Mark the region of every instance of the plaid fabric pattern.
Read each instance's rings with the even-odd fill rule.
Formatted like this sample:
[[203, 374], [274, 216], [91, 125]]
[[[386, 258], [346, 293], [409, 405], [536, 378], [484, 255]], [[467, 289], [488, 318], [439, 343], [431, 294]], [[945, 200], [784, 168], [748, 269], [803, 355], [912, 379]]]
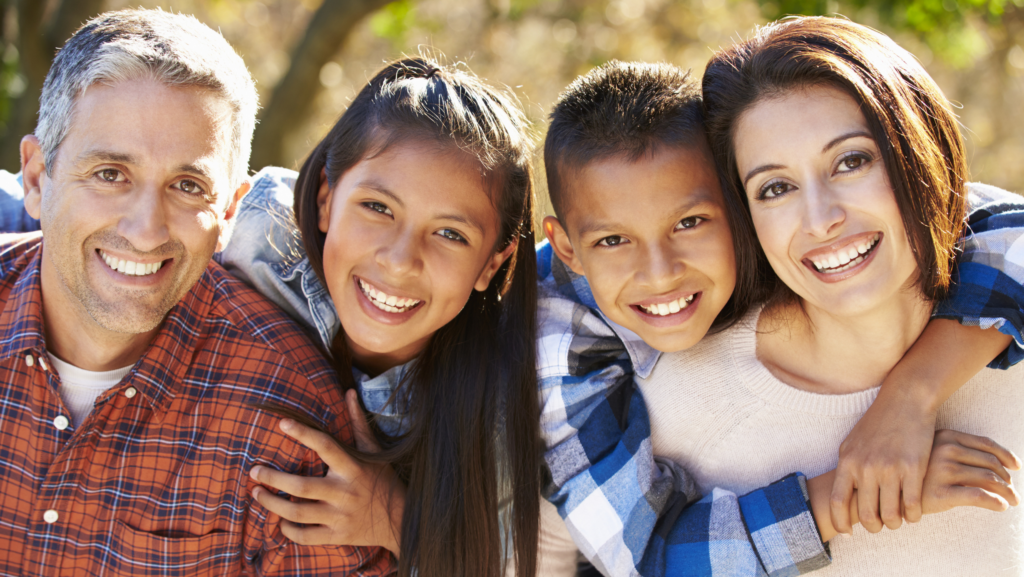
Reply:
[[786, 576], [814, 570], [831, 562], [808, 507], [805, 480], [799, 473], [742, 497], [717, 488], [702, 500], [690, 476], [676, 464], [653, 457], [647, 408], [633, 381], [634, 374], [648, 375], [660, 356], [633, 333], [602, 316], [583, 277], [574, 274], [556, 258], [546, 242], [538, 247], [539, 303], [538, 374], [541, 388], [542, 430], [547, 446], [545, 459], [552, 476], [544, 495], [557, 507], [581, 552], [605, 575], [637, 575]]
[[1024, 338], [1021, 331], [1024, 326], [1024, 231], [1024, 198], [991, 186], [971, 184], [969, 202], [974, 209], [968, 221], [971, 233], [966, 240], [963, 254], [959, 260], [949, 298], [937, 305], [933, 317], [958, 320], [963, 324], [996, 329], [1014, 338], [1013, 344], [991, 363], [989, 367], [1005, 369], [1024, 359]]
[[340, 439], [350, 441], [353, 435], [331, 368], [298, 327], [280, 311], [212, 263], [193, 289], [173, 308], [143, 356], [120, 383], [102, 395], [80, 429], [68, 426], [59, 393], [60, 379], [52, 370], [44, 343], [39, 272], [42, 243], [38, 234], [4, 237], [0, 250], [0, 377], [5, 384], [0, 399], [0, 575], [344, 575], [384, 575], [393, 568], [385, 550], [347, 547], [299, 547], [282, 536], [278, 519], [252, 500], [249, 469], [259, 462], [300, 475], [324, 475], [325, 467], [315, 454], [278, 431], [278, 417], [254, 406], [272, 403], [304, 413]]

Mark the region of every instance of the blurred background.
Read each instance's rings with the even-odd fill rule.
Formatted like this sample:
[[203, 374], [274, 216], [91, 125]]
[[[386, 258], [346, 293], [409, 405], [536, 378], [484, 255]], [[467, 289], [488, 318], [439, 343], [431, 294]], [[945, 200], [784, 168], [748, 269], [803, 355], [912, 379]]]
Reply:
[[[0, 169], [18, 170], [18, 140], [34, 128], [39, 92], [55, 50], [86, 19], [104, 10], [141, 6], [191, 13], [224, 35], [245, 60], [258, 84], [262, 109], [254, 141], [252, 169], [271, 164], [297, 168], [308, 151], [324, 135], [360, 87], [386, 61], [425, 50], [463, 64], [491, 82], [509, 86], [518, 94], [541, 140], [547, 115], [559, 92], [578, 75], [610, 59], [666, 61], [701, 72], [712, 51], [746, 37], [754, 27], [788, 14], [840, 14], [889, 34], [920, 59], [959, 110], [970, 152], [972, 179], [1024, 193], [1024, 0], [310, 0], [0, 0]], [[546, 192], [541, 181], [540, 199], [546, 208]]]

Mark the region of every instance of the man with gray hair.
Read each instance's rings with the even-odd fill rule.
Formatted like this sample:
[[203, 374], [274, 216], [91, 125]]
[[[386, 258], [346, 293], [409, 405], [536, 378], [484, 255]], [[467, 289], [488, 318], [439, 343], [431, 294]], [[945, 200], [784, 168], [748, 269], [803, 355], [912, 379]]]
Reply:
[[325, 473], [319, 457], [278, 430], [278, 417], [259, 408], [273, 405], [304, 416], [343, 441], [352, 441], [352, 429], [331, 367], [292, 320], [210, 260], [216, 248], [225, 242], [238, 201], [248, 191], [247, 166], [257, 101], [252, 79], [226, 40], [193, 18], [159, 11], [130, 10], [104, 14], [85, 24], [59, 52], [45, 82], [36, 133], [21, 140], [25, 211], [41, 222], [42, 233], [0, 236], [0, 460], [0, 574], [90, 575], [385, 574], [393, 567], [387, 551], [349, 547], [299, 547], [282, 536], [277, 519], [252, 500], [249, 470], [258, 463], [305, 476]]

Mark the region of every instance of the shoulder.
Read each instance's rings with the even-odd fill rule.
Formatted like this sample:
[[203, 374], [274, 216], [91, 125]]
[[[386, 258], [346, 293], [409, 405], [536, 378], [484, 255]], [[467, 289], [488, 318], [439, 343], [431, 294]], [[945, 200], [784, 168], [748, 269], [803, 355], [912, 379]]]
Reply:
[[42, 236], [41, 232], [31, 232], [29, 233], [0, 233], [0, 275], [6, 276], [23, 265], [25, 261], [22, 257], [38, 248], [41, 244]]
[[247, 394], [253, 395], [256, 403], [279, 405], [309, 414], [333, 431], [337, 407], [345, 407], [333, 366], [300, 325], [270, 301], [242, 282], [234, 278], [216, 263], [211, 263], [205, 275], [212, 286], [211, 304], [205, 324], [207, 346], [216, 346], [225, 358], [224, 362], [242, 370], [231, 377], [247, 380]]
[[267, 167], [253, 177], [251, 190], [241, 200], [235, 217], [234, 228], [230, 241], [223, 251], [222, 259], [237, 262], [249, 262], [253, 260], [268, 262], [284, 261], [291, 257], [300, 244], [293, 216], [293, 189], [297, 175], [294, 171], [276, 167]]

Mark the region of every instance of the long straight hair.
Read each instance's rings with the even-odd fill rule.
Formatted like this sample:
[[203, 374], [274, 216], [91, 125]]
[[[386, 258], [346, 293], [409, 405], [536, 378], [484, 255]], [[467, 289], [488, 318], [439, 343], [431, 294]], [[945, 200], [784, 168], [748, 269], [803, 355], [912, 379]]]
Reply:
[[[526, 121], [513, 96], [488, 86], [471, 74], [421, 58], [409, 58], [388, 64], [361, 90], [345, 113], [303, 164], [295, 189], [295, 217], [310, 264], [326, 286], [322, 257], [326, 235], [319, 231], [317, 198], [322, 172], [332, 188], [357, 161], [380, 153], [399, 140], [425, 139], [466, 152], [478, 159], [501, 225], [495, 252], [517, 242], [513, 255], [501, 266], [485, 292], [473, 291], [461, 313], [434, 334], [390, 402], [407, 404], [409, 431], [396, 437], [381, 435], [385, 450], [375, 455], [358, 454], [364, 460], [391, 463], [408, 485], [400, 538], [399, 575], [412, 577], [487, 576], [504, 574], [505, 565], [503, 524], [499, 517], [500, 504], [511, 500], [511, 511], [504, 524], [505, 531], [511, 530], [518, 576], [533, 577], [536, 571], [541, 453], [535, 361], [536, 263], [533, 230], [532, 145]], [[346, 389], [354, 386], [344, 337], [340, 334], [332, 347], [341, 382]]]
[[[736, 165], [734, 141], [737, 122], [742, 113], [762, 100], [809, 86], [832, 86], [850, 95], [860, 106], [879, 150], [919, 269], [918, 286], [931, 300], [942, 300], [948, 292], [957, 249], [965, 227], [967, 166], [965, 149], [958, 122], [940, 88], [911, 54], [880, 32], [840, 18], [804, 17], [783, 20], [761, 27], [752, 38], [713, 55], [703, 76], [703, 99], [710, 142], [724, 184], [727, 208], [735, 214], [737, 233], [756, 236]], [[737, 285], [736, 290], [758, 293], [766, 300], [790, 299], [794, 295], [776, 276], [757, 242], [760, 287]]]

